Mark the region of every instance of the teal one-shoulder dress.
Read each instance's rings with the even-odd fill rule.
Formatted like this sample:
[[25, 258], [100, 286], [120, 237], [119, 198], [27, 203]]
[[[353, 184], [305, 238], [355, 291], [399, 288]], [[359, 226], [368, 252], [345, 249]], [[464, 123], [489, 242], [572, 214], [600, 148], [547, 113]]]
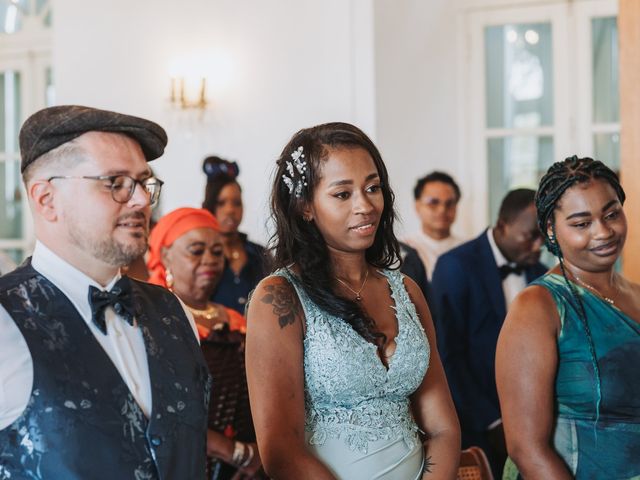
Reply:
[[[584, 307], [594, 346], [601, 379], [599, 388], [595, 380], [593, 363], [585, 330], [569, 288], [561, 275], [547, 274], [532, 283], [549, 289], [557, 306], [561, 324], [558, 340], [558, 365], [555, 383], [555, 398], [556, 420], [553, 445], [577, 480], [621, 480], [640, 479], [640, 324], [617, 308], [580, 285], [574, 285]], [[508, 459], [503, 479], [520, 478], [514, 465]], [[600, 406], [597, 410], [598, 387], [600, 391]]]

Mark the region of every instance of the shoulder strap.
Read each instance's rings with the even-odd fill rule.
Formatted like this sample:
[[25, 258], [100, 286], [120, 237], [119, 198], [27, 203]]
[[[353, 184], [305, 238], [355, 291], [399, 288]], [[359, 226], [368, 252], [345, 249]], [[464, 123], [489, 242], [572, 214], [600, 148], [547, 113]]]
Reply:
[[531, 282], [531, 285], [537, 285], [543, 287], [549, 291], [552, 296], [557, 308], [561, 324], [561, 328], [564, 327], [567, 311], [576, 309], [574, 300], [562, 275], [554, 274], [546, 274]]

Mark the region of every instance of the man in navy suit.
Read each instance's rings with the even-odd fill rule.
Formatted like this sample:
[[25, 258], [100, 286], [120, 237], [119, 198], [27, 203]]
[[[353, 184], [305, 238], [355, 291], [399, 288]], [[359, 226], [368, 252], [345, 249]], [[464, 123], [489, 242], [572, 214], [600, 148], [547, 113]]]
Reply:
[[482, 447], [488, 455], [496, 478], [500, 478], [506, 452], [495, 380], [495, 354], [497, 339], [509, 305], [520, 290], [547, 270], [539, 261], [542, 239], [537, 224], [533, 190], [517, 189], [508, 193], [503, 200], [495, 227], [487, 229], [479, 237], [461, 245], [440, 257], [436, 265], [431, 284], [431, 290], [438, 346], [461, 425], [463, 449], [475, 445]]

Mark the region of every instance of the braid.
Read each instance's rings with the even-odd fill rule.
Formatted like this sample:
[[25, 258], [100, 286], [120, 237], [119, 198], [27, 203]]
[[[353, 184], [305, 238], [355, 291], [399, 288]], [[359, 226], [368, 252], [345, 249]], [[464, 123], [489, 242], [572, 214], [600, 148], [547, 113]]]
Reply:
[[[568, 278], [561, 250], [558, 248], [558, 257], [559, 263], [564, 280], [569, 289], [574, 304], [574, 308], [578, 311], [579, 317], [587, 338], [588, 344], [594, 376], [596, 399], [596, 424], [598, 422], [602, 397], [602, 387], [599, 367], [594, 343], [589, 325], [587, 321], [587, 315], [582, 301], [573, 283]], [[555, 224], [552, 228], [555, 237]]]
[[602, 397], [600, 373], [595, 348], [584, 305], [573, 283], [568, 278], [562, 251], [556, 239], [555, 219], [553, 214], [566, 190], [575, 185], [588, 182], [594, 179], [601, 179], [610, 184], [615, 191], [621, 204], [624, 204], [626, 196], [617, 176], [614, 172], [601, 162], [590, 158], [579, 158], [575, 155], [560, 162], [553, 163], [541, 180], [535, 198], [535, 202], [538, 218], [538, 225], [547, 247], [558, 259], [563, 278], [570, 292], [573, 305], [577, 312], [586, 335], [594, 374], [596, 401], [596, 425], [598, 421]]

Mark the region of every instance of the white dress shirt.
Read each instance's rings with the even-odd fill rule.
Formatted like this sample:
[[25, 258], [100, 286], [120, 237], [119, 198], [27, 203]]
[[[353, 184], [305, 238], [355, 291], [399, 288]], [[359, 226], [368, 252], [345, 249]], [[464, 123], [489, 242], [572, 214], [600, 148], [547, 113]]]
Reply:
[[402, 239], [401, 240], [416, 250], [425, 267], [427, 274], [428, 280], [431, 280], [436, 263], [439, 256], [463, 243], [461, 239], [453, 235], [441, 240], [432, 238], [421, 230]]
[[[527, 284], [525, 272], [524, 271], [519, 275], [512, 273], [502, 280], [502, 289], [504, 294], [506, 310], [508, 308], [519, 292], [525, 288]], [[493, 229], [487, 229], [487, 235], [497, 267], [499, 268], [504, 265], [517, 266], [514, 264], [509, 262], [499, 249], [495, 241]], [[491, 430], [502, 423], [501, 417], [490, 424], [487, 428], [487, 430]]]
[[[521, 291], [526, 287], [527, 283], [525, 272], [523, 271], [520, 275], [513, 273], [507, 276], [502, 282], [502, 287], [505, 299], [505, 305], [507, 310], [512, 302], [520, 291]], [[493, 229], [488, 229], [487, 234], [488, 240], [490, 244], [497, 267], [499, 268], [504, 265], [517, 266], [513, 263], [511, 263], [507, 260], [499, 249], [494, 238]]]
[[[115, 366], [137, 402], [146, 416], [150, 416], [152, 404], [151, 388], [146, 351], [142, 334], [135, 321], [131, 326], [110, 307], [105, 310], [107, 334], [103, 334], [93, 322], [88, 297], [89, 285], [108, 292], [121, 277], [119, 273], [104, 287], [59, 257], [43, 244], [37, 241], [32, 258], [32, 267], [54, 284], [69, 299]], [[19, 417], [26, 407], [31, 394], [33, 382], [33, 364], [29, 349], [20, 331], [4, 307], [0, 305], [0, 429], [7, 427]], [[198, 338], [196, 326], [192, 316], [182, 303], [196, 337]]]

